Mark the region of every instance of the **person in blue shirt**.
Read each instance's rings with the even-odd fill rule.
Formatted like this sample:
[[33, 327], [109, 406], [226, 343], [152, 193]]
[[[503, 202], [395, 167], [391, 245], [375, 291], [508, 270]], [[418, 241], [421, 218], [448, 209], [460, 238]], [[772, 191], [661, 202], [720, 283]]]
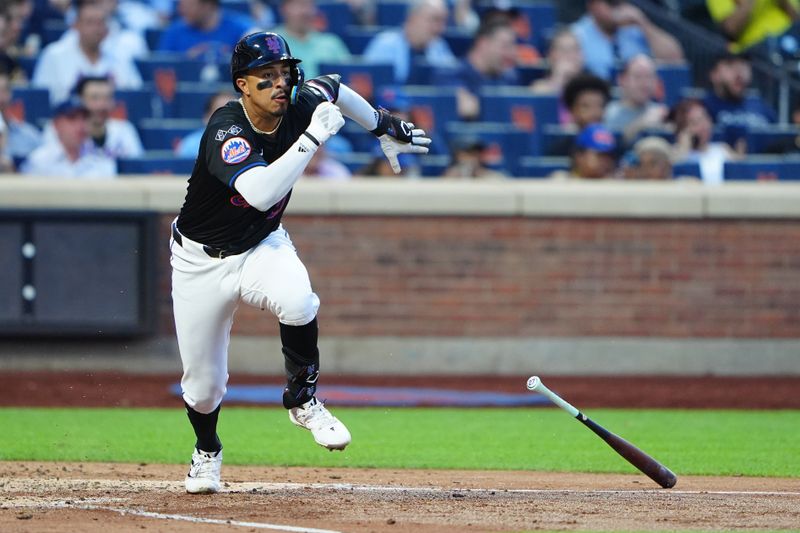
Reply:
[[519, 85], [520, 81], [516, 67], [516, 55], [515, 51], [516, 35], [510, 24], [504, 19], [497, 19], [481, 25], [476, 33], [471, 47], [466, 57], [455, 70], [440, 70], [435, 77], [437, 86], [457, 86], [456, 94], [458, 115], [462, 120], [477, 120], [480, 115], [480, 93], [482, 88], [493, 86]]
[[622, 0], [586, 0], [586, 14], [571, 26], [581, 44], [586, 66], [594, 74], [611, 82], [616, 68], [638, 54], [648, 55], [657, 61], [667, 63], [679, 63], [684, 61], [684, 55], [680, 44], [674, 37], [651, 22], [639, 8]]
[[726, 53], [717, 57], [709, 73], [710, 88], [703, 102], [716, 126], [723, 131], [724, 140], [730, 145], [742, 152], [746, 151], [746, 147], [742, 145], [749, 129], [767, 126], [777, 122], [777, 113], [756, 95], [749, 96], [747, 92], [751, 89], [752, 75], [752, 68], [750, 60], [746, 55]]
[[238, 40], [252, 29], [253, 23], [247, 17], [227, 12], [220, 7], [220, 0], [179, 0], [178, 11], [180, 18], [168, 26], [162, 34], [157, 50], [163, 52], [172, 52], [184, 54], [191, 58], [201, 59], [210, 62], [229, 61], [234, 46]]

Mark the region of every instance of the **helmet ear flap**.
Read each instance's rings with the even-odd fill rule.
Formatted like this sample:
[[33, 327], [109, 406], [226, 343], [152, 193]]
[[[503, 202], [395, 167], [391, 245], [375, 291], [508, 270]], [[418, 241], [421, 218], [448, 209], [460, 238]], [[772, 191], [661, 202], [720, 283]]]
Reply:
[[295, 104], [297, 100], [298, 94], [304, 82], [305, 77], [303, 68], [295, 64], [291, 70], [291, 78], [293, 85], [290, 96], [290, 103]]

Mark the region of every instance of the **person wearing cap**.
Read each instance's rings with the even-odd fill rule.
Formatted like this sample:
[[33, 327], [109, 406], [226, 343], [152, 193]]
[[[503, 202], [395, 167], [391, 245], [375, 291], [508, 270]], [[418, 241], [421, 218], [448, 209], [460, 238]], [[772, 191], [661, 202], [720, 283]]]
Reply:
[[452, 149], [451, 164], [442, 174], [442, 178], [469, 179], [502, 179], [506, 177], [503, 173], [495, 170], [489, 167], [485, 164], [483, 155], [486, 147], [484, 142], [478, 138], [468, 137], [457, 137], [452, 143]]
[[21, 173], [36, 177], [87, 179], [105, 179], [114, 178], [117, 173], [115, 160], [96, 149], [89, 138], [88, 123], [88, 110], [77, 96], [64, 101], [55, 108], [53, 116], [53, 125], [56, 134], [54, 139], [35, 149], [22, 164], [20, 169]]
[[586, 0], [586, 14], [571, 26], [581, 44], [587, 68], [597, 75], [609, 81], [618, 65], [641, 53], [648, 55], [661, 62], [670, 63], [680, 63], [684, 61], [684, 55], [680, 43], [671, 35], [651, 22], [639, 8], [622, 0]]
[[623, 170], [624, 178], [634, 180], [649, 180], [660, 181], [673, 179], [672, 148], [669, 142], [663, 138], [655, 136], [647, 136], [637, 141], [633, 146]]
[[555, 171], [550, 178], [559, 179], [604, 179], [616, 177], [617, 165], [617, 144], [613, 133], [600, 123], [594, 123], [584, 128], [576, 137], [571, 156], [570, 167], [569, 171]]

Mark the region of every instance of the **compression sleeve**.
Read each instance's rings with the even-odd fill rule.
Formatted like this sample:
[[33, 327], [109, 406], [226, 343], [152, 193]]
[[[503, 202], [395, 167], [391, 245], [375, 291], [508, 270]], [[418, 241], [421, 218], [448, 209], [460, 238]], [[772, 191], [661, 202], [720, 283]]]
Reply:
[[305, 134], [301, 134], [299, 139], [281, 156], [273, 162], [266, 166], [256, 166], [245, 171], [237, 177], [234, 187], [252, 207], [265, 212], [288, 194], [301, 175], [317, 149], [318, 145]]
[[344, 115], [352, 119], [368, 131], [372, 131], [377, 127], [379, 115], [377, 111], [360, 95], [344, 84], [340, 84], [338, 98], [335, 103], [340, 109]]

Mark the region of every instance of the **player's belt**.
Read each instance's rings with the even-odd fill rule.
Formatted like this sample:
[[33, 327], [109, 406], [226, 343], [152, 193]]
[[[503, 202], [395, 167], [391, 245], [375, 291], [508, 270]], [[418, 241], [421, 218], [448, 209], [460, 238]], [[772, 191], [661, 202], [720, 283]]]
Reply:
[[[242, 253], [247, 250], [226, 250], [205, 245], [198, 244], [209, 257], [221, 259], [225, 257], [237, 255]], [[183, 237], [178, 230], [175, 222], [173, 222], [171, 226], [173, 240], [180, 246], [183, 247]]]

